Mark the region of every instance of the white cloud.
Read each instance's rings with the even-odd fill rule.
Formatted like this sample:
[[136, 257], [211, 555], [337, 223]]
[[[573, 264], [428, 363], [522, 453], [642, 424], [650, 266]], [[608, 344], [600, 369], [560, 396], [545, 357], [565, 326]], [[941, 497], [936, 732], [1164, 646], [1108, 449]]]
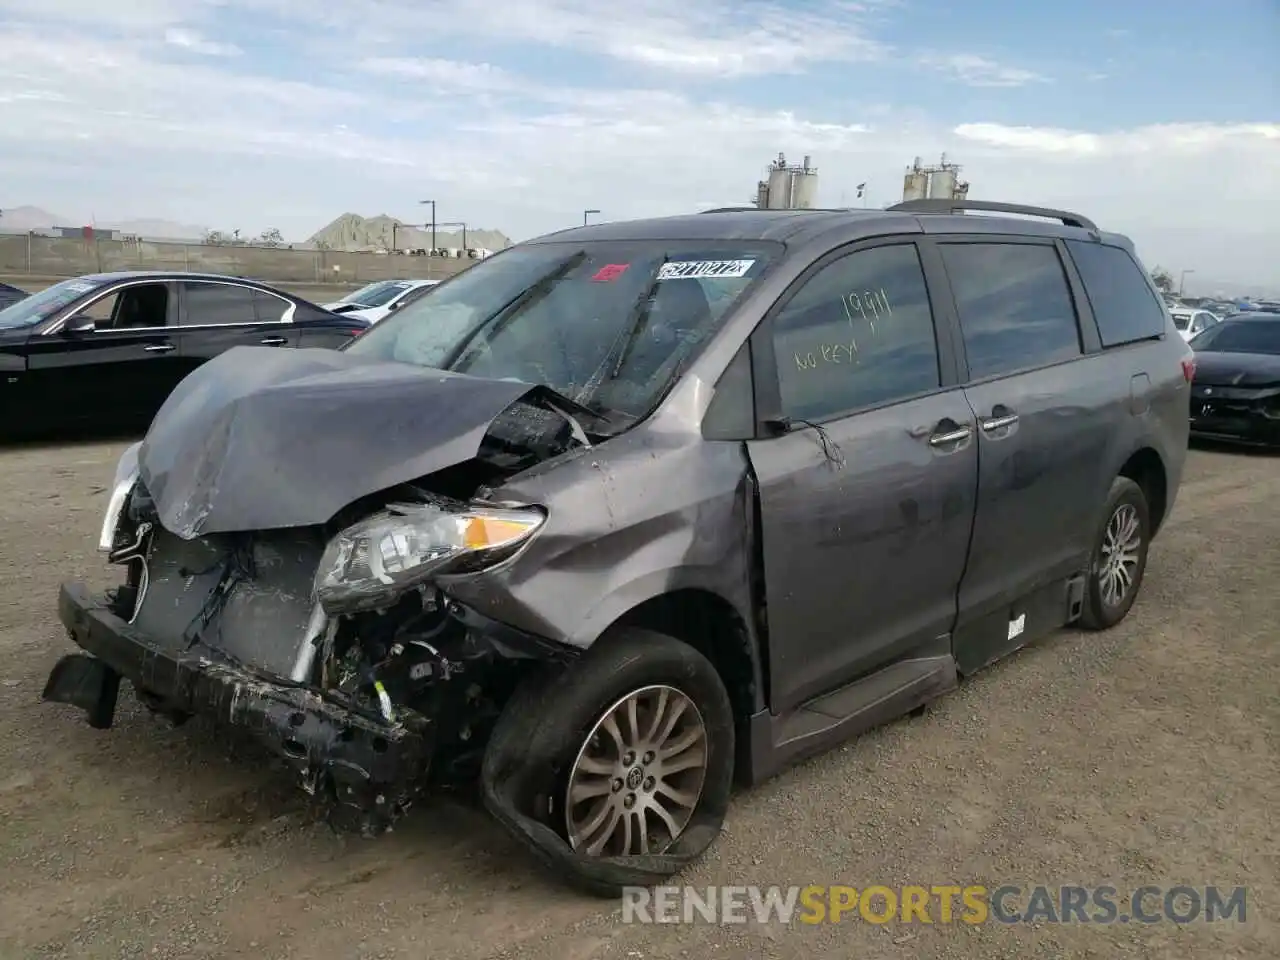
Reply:
[[726, 0], [633, 0], [628, 4], [603, 6], [593, 0], [505, 0], [499, 4], [477, 0], [384, 0], [378, 3], [316, 5], [300, 0], [234, 0], [235, 4], [270, 11], [368, 41], [388, 43], [405, 36], [430, 37], [435, 48], [450, 40], [478, 39], [519, 44], [542, 44], [592, 55], [602, 55], [640, 67], [692, 77], [725, 78], [795, 72], [812, 63], [876, 60], [887, 55], [889, 49], [869, 36], [867, 25], [878, 8], [892, 5], [893, 0], [868, 0], [862, 4], [831, 0], [811, 4], [811, 13], [766, 0], [731, 3]]
[[167, 44], [201, 55], [217, 57], [239, 56], [242, 52], [238, 46], [209, 40], [194, 30], [175, 27], [171, 27], [164, 32], [164, 39]]
[[[914, 155], [932, 159], [944, 151], [964, 165], [972, 196], [1078, 209], [1105, 227], [1133, 235], [1145, 259], [1206, 277], [1280, 282], [1280, 197], [1280, 124], [1181, 123], [1118, 131], [1001, 125], [967, 112], [959, 99], [944, 117], [885, 100], [886, 88], [867, 90], [865, 108], [845, 103], [822, 109], [799, 97], [790, 111], [761, 107], [759, 97], [735, 97], [733, 84], [695, 83], [758, 71], [795, 71], [817, 58], [887, 56], [863, 31], [876, 12], [815, 4], [825, 19], [847, 14], [845, 27], [798, 41], [800, 26], [766, 30], [775, 7], [744, 4], [734, 19], [716, 1], [684, 11], [671, 0], [646, 0], [603, 15], [582, 0], [520, 0], [484, 7], [453, 0], [302, 6], [298, 0], [222, 0], [223, 12], [248, 6], [294, 17], [291, 34], [345, 48], [303, 83], [270, 78], [252, 56], [192, 58], [172, 49], [173, 37], [228, 46], [233, 38], [205, 16], [218, 5], [185, 0], [118, 0], [110, 5], [47, 0], [38, 25], [17, 0], [0, 0], [0, 206], [32, 204], [80, 218], [123, 219], [159, 216], [253, 233], [273, 225], [300, 239], [344, 210], [421, 217], [420, 197], [436, 197], [441, 218], [503, 230], [518, 238], [580, 222], [583, 208], [601, 208], [603, 219], [659, 215], [748, 202], [766, 164], [782, 149], [794, 160], [811, 153], [820, 172], [819, 203], [856, 205], [855, 184], [866, 181], [870, 206], [899, 198], [904, 169]], [[605, 52], [628, 67], [633, 88], [594, 79], [590, 86], [532, 80], [496, 47], [488, 63], [466, 63], [463, 41], [484, 36], [516, 44], [526, 64], [547, 56], [543, 40], [566, 50]], [[969, 81], [1004, 86], [1036, 80], [980, 57], [911, 53]]]
[[1020, 87], [1033, 83], [1047, 82], [1048, 78], [1033, 71], [1004, 65], [984, 57], [971, 54], [934, 54], [921, 55], [918, 60], [921, 65], [941, 72], [967, 85], [977, 87], [1002, 88]]

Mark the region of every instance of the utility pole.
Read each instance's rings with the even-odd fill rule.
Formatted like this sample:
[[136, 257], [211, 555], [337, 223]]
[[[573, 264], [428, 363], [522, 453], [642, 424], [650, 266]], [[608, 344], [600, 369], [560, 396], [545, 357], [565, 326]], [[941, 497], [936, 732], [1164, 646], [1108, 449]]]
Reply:
[[437, 248], [436, 229], [436, 200], [421, 200], [420, 204], [429, 204], [431, 207], [431, 253], [434, 254]]
[[583, 211], [583, 226], [586, 226], [588, 223], [588, 216], [592, 214], [598, 214], [602, 212], [598, 209], [587, 209]]

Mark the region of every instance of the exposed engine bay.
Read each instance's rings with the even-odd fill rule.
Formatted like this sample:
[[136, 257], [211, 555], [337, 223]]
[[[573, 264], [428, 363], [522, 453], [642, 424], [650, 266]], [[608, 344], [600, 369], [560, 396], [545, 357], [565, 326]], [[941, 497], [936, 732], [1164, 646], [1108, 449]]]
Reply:
[[[221, 697], [220, 720], [248, 726], [298, 773], [307, 792], [324, 801], [338, 823], [374, 833], [393, 822], [425, 788], [463, 783], [476, 777], [489, 730], [528, 663], [573, 659], [572, 648], [515, 630], [449, 598], [447, 580], [498, 565], [513, 556], [542, 523], [536, 509], [489, 503], [491, 484], [591, 444], [576, 418], [538, 399], [515, 402], [492, 422], [475, 457], [420, 480], [364, 497], [321, 526], [213, 533], [184, 539], [163, 526], [155, 503], [142, 479], [133, 481], [115, 520], [107, 559], [128, 569], [125, 583], [109, 594], [109, 609], [164, 656], [190, 663], [232, 689]], [[140, 700], [180, 724], [203, 705], [189, 681], [170, 682], [168, 671], [152, 686], [145, 675], [133, 679]]]

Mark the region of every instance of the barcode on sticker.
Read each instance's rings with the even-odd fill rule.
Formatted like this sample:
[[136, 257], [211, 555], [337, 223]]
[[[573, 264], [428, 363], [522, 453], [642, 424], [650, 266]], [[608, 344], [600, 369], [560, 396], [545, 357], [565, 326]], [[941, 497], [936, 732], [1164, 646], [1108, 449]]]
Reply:
[[743, 278], [755, 263], [754, 258], [744, 260], [721, 260], [669, 262], [662, 266], [658, 275], [659, 280], [679, 279], [722, 278]]

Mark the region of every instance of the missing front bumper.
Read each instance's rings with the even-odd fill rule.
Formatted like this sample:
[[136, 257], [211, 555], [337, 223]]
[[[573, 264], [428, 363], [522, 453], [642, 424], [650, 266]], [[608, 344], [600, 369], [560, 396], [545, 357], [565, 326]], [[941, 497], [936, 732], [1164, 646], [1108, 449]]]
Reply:
[[84, 653], [65, 656], [55, 665], [46, 683], [43, 700], [72, 704], [86, 711], [91, 725], [102, 730], [111, 726], [121, 677], [169, 711], [204, 715], [246, 731], [298, 774], [306, 791], [332, 799], [340, 809], [363, 814], [357, 821], [365, 831], [391, 822], [409, 806], [425, 785], [433, 751], [429, 723], [414, 714], [392, 725], [367, 716], [351, 706], [308, 688], [269, 680], [227, 659], [223, 653], [197, 642], [180, 653], [165, 647], [112, 612], [106, 600], [76, 582], [59, 588], [58, 617]]

